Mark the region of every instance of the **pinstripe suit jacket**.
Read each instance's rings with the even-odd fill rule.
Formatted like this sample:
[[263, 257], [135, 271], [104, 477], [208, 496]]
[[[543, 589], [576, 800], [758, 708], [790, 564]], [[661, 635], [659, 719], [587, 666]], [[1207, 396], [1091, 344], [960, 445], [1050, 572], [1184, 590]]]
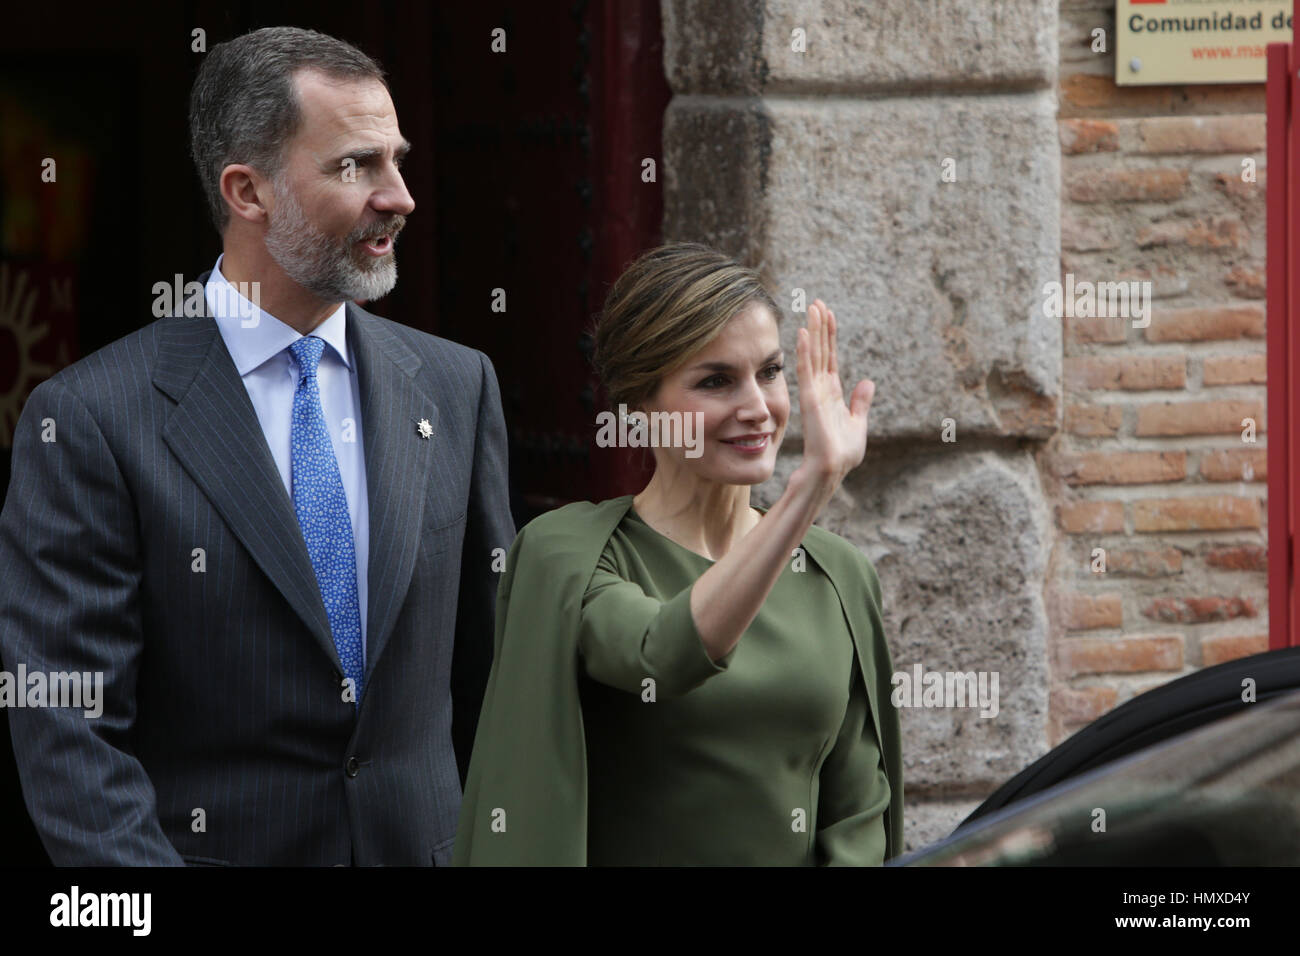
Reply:
[[[0, 656], [8, 670], [103, 672], [103, 714], [94, 719], [73, 708], [13, 708], [9, 716], [24, 798], [55, 864], [445, 865], [450, 859], [465, 775], [491, 657], [495, 592], [492, 549], [509, 549], [515, 533], [508, 505], [505, 425], [493, 366], [482, 353], [383, 319], [348, 304], [347, 338], [358, 369], [371, 534], [366, 675], [359, 709], [342, 698], [342, 671], [303, 537], [248, 395], [212, 318], [163, 318], [63, 370], [33, 390], [16, 428], [11, 484], [0, 520]], [[416, 433], [422, 417], [434, 426], [431, 440]]]

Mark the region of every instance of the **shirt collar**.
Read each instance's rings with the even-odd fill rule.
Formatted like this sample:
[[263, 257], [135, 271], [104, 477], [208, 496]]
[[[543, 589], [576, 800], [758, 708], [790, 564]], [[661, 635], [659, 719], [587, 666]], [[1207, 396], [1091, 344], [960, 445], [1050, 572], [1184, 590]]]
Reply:
[[[205, 286], [205, 297], [238, 372], [242, 376], [265, 363], [302, 337], [299, 332], [247, 300], [224, 276], [221, 269], [223, 253], [218, 259]], [[340, 303], [337, 309], [310, 333], [320, 338], [335, 352], [346, 367], [352, 368], [346, 338], [346, 303]]]

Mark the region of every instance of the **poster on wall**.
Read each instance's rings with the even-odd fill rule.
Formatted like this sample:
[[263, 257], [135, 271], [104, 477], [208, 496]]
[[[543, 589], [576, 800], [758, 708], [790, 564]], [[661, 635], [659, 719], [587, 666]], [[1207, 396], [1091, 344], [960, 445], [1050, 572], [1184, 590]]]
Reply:
[[1271, 43], [1291, 43], [1292, 34], [1292, 0], [1117, 0], [1115, 11], [1117, 44], [1115, 81], [1119, 85], [1237, 83], [1264, 83], [1266, 78], [1266, 46]]

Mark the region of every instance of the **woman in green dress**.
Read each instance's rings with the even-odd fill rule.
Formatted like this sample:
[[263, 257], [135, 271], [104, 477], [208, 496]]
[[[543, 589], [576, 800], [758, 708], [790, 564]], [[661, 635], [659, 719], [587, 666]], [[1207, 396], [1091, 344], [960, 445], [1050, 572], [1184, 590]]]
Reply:
[[873, 568], [856, 546], [812, 524], [847, 475], [864, 458], [873, 383], [859, 381], [846, 404], [838, 373], [835, 316], [816, 299], [797, 338], [797, 362], [803, 453], [778, 499], [765, 511], [750, 507], [750, 488], [771, 478], [791, 410], [779, 339], [779, 308], [756, 272], [705, 246], [676, 242], [645, 253], [614, 283], [595, 331], [595, 362], [613, 406], [633, 410], [632, 427], [655, 420], [698, 423], [699, 430], [656, 431], [655, 473], [641, 493], [594, 504], [582, 501], [540, 516], [521, 530], [507, 557], [497, 603], [494, 658], [467, 778], [454, 856], [456, 864], [607, 865], [873, 865], [902, 852], [902, 781], [898, 715], [889, 703], [891, 666], [880, 617], [880, 587]]

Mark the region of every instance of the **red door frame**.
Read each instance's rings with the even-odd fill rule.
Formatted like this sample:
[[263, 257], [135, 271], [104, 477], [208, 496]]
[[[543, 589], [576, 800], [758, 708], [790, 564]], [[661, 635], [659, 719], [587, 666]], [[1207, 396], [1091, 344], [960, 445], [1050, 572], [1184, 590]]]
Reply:
[[1292, 411], [1300, 407], [1300, 333], [1295, 322], [1300, 313], [1300, 287], [1297, 283], [1300, 240], [1300, 124], [1293, 121], [1292, 105], [1300, 100], [1300, 69], [1295, 44], [1269, 44], [1267, 66], [1267, 321], [1268, 529], [1269, 649], [1300, 645], [1297, 633], [1300, 610], [1294, 585], [1296, 523], [1300, 516], [1300, 483], [1292, 478], [1300, 473], [1300, 437], [1296, 433], [1300, 417]]

